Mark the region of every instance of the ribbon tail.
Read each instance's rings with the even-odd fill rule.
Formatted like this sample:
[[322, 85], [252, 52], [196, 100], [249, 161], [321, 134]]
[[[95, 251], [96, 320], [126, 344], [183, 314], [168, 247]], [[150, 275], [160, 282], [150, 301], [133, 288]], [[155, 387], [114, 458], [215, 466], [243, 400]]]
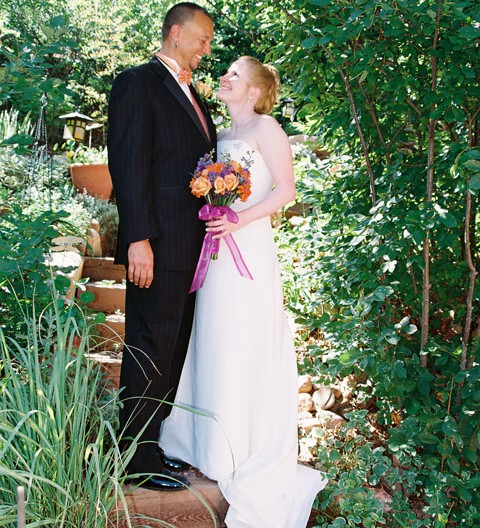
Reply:
[[228, 234], [224, 239], [231, 253], [237, 268], [241, 276], [254, 280], [245, 262], [244, 261], [240, 251], [232, 235]]
[[197, 265], [194, 277], [190, 288], [189, 293], [191, 293], [199, 289], [203, 286], [205, 280], [212, 254], [214, 249], [212, 235], [209, 233], [207, 233], [204, 238], [200, 255]]

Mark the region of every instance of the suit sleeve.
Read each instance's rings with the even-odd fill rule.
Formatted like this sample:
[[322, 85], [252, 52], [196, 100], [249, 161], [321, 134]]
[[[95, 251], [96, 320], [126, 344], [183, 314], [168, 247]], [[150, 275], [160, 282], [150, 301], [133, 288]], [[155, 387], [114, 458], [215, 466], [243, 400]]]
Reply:
[[127, 245], [135, 241], [159, 237], [153, 209], [153, 189], [151, 164], [153, 127], [152, 122], [152, 113], [148, 95], [138, 73], [132, 70], [128, 70], [121, 73], [113, 83], [109, 103], [109, 124], [107, 144], [108, 148], [109, 166], [115, 191], [123, 240]]

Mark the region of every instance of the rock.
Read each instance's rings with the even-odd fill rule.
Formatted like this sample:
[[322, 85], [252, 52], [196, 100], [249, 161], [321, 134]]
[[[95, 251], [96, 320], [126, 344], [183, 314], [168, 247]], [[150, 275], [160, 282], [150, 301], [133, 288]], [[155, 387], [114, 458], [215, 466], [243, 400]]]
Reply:
[[322, 386], [320, 387], [313, 393], [312, 398], [314, 405], [317, 410], [330, 409], [334, 405], [335, 401], [335, 396], [333, 392], [330, 388]]
[[314, 460], [314, 457], [308, 446], [308, 445], [303, 442], [300, 442], [299, 447], [299, 460], [306, 462], [310, 462]]
[[390, 504], [392, 501], [392, 496], [388, 493], [382, 488], [379, 488], [374, 490], [375, 497], [382, 503], [383, 507], [383, 513], [387, 513], [393, 510], [391, 509]]
[[96, 219], [92, 219], [90, 223], [90, 227], [99, 233], [100, 233], [100, 224], [98, 220]]
[[298, 411], [299, 413], [308, 412], [314, 409], [314, 406], [312, 398], [309, 393], [300, 393], [298, 397]]
[[327, 429], [338, 429], [346, 420], [340, 416], [330, 411], [320, 409], [322, 410], [317, 411], [317, 419], [321, 426]]
[[83, 257], [76, 251], [56, 251], [52, 253], [46, 258], [45, 263], [51, 266], [55, 274], [64, 275], [70, 280], [71, 284], [68, 292], [64, 298], [70, 302], [73, 298], [75, 291], [75, 286], [82, 276], [83, 262]]
[[322, 425], [318, 419], [319, 418], [309, 418], [311, 419], [307, 419], [299, 420], [298, 424], [299, 428], [300, 428], [307, 434], [315, 427], [321, 427]]
[[331, 391], [332, 390], [336, 399], [343, 399], [343, 395], [341, 390], [340, 389], [336, 387], [332, 387]]
[[355, 375], [351, 374], [342, 379], [338, 387], [341, 392], [342, 392], [343, 398], [348, 400], [353, 398], [353, 390], [356, 388], [358, 381]]
[[351, 412], [354, 408], [351, 400], [348, 400], [342, 397], [339, 398], [341, 399], [337, 399], [334, 404], [330, 407], [330, 411], [343, 416], [347, 413]]
[[308, 420], [313, 418], [313, 414], [311, 412], [305, 411], [303, 411], [298, 414], [298, 421], [304, 420]]
[[298, 392], [301, 393], [309, 393], [311, 392], [313, 387], [311, 379], [309, 375], [303, 375], [298, 377]]
[[101, 239], [99, 233], [93, 228], [87, 229], [87, 244], [86, 255], [100, 257], [102, 256], [102, 250]]

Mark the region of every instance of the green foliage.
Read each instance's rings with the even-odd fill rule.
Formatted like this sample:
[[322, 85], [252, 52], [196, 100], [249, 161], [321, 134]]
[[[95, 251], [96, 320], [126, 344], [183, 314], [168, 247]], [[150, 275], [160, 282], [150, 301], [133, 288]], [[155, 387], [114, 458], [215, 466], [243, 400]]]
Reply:
[[[47, 94], [51, 105], [61, 103], [67, 95], [71, 93], [67, 87], [65, 72], [65, 61], [57, 59], [68, 54], [68, 50], [76, 46], [68, 34], [68, 29], [63, 18], [59, 16], [53, 17], [36, 28], [37, 34], [35, 39], [29, 39], [27, 35], [15, 32], [16, 24], [22, 20], [16, 17], [17, 11], [9, 11], [15, 6], [9, 6], [6, 12], [10, 14], [12, 29], [1, 36], [0, 56], [1, 60], [0, 75], [0, 104], [7, 107], [21, 109], [23, 116], [31, 111], [38, 112], [40, 98], [43, 92]], [[1, 6], [4, 15], [5, 6]]]
[[108, 157], [107, 148], [89, 148], [82, 144], [77, 144], [72, 141], [66, 144], [68, 149], [65, 153], [66, 158], [69, 163], [77, 163], [81, 164], [96, 163], [108, 163]]
[[[25, 334], [24, 315], [30, 308], [35, 295], [38, 310], [50, 302], [50, 283], [54, 280], [59, 295], [65, 293], [70, 285], [68, 279], [59, 275], [52, 278], [52, 271], [48, 262], [50, 248], [53, 246], [52, 240], [58, 236], [71, 234], [84, 235], [91, 219], [81, 201], [76, 199], [72, 185], [66, 177], [65, 164], [60, 162], [58, 158], [52, 158], [37, 166], [31, 156], [18, 154], [12, 146], [0, 147], [0, 325], [6, 332], [21, 335]], [[30, 131], [29, 122], [18, 123], [18, 112], [12, 111], [0, 115], [0, 141], [7, 136], [12, 137]]]
[[[312, 213], [292, 227], [286, 224], [280, 236], [283, 247], [289, 247], [287, 266], [293, 277], [287, 284], [290, 305], [304, 329], [303, 368], [319, 378], [340, 378], [353, 373], [364, 381], [359, 388], [358, 401], [373, 399], [377, 418], [386, 435], [384, 455], [400, 462], [404, 501], [394, 498], [395, 510], [384, 519], [393, 526], [476, 526], [480, 518], [476, 478], [479, 462], [478, 336], [479, 296], [472, 270], [478, 262], [476, 210], [479, 178], [478, 129], [478, 22], [480, 11], [475, 2], [398, 2], [394, 4], [370, 2], [328, 2], [310, 0], [272, 6], [280, 23], [271, 26], [277, 46], [267, 51], [292, 81], [300, 107], [299, 115], [309, 127], [309, 132], [333, 150], [329, 165], [319, 170], [309, 168], [300, 184], [300, 199]], [[349, 517], [353, 511], [370, 511], [368, 502], [358, 510], [353, 499], [342, 510], [351, 526], [359, 526], [366, 521]], [[359, 468], [354, 468], [341, 478], [353, 478]], [[327, 526], [341, 526], [343, 521], [333, 519]], [[470, 210], [473, 218], [465, 228]]]
[[[327, 172], [319, 162], [316, 167], [304, 159], [296, 164], [305, 170], [298, 184], [301, 199], [313, 212], [304, 218], [295, 217], [283, 225], [278, 235], [282, 254], [286, 294], [289, 307], [297, 316], [297, 322], [303, 326], [303, 369], [322, 380], [341, 378], [353, 373], [367, 380], [358, 389], [358, 403], [374, 398], [377, 420], [387, 433], [385, 456], [395, 457], [404, 468], [412, 468], [414, 478], [406, 471], [400, 472], [400, 483], [407, 497], [426, 492], [424, 513], [457, 520], [464, 518], [464, 526], [474, 526], [479, 517], [480, 505], [474, 491], [477, 487], [479, 412], [477, 365], [465, 372], [459, 369], [461, 349], [458, 328], [464, 316], [465, 268], [458, 259], [452, 243], [437, 247], [438, 262], [432, 262], [432, 287], [436, 292], [430, 321], [432, 336], [427, 350], [430, 360], [427, 368], [420, 367], [419, 325], [421, 298], [419, 289], [412, 280], [410, 267], [421, 266], [421, 261], [405, 232], [406, 221], [421, 231], [422, 222], [428, 222], [437, 239], [459, 240], [462, 226], [449, 221], [447, 213], [433, 209], [427, 219], [420, 213], [405, 213], [410, 209], [401, 204], [401, 195], [369, 213], [364, 211], [355, 186], [355, 172], [343, 161], [343, 171]], [[395, 497], [396, 515], [409, 506]], [[359, 510], [345, 495], [344, 511]], [[355, 473], [366, 468], [362, 466], [350, 469], [342, 478], [353, 478]], [[478, 358], [478, 340], [472, 343], [471, 355]], [[429, 522], [418, 520], [405, 526], [430, 526]], [[365, 514], [369, 514], [371, 502], [365, 495]], [[327, 444], [325, 457], [330, 457], [330, 444]], [[459, 183], [452, 178], [452, 188]], [[321, 459], [323, 446], [317, 451]], [[412, 480], [416, 483], [413, 487], [407, 484]]]
[[[24, 314], [30, 310], [33, 297], [37, 298], [37, 306], [41, 311], [50, 301], [50, 285], [52, 278], [52, 273], [46, 261], [48, 251], [52, 244], [51, 240], [59, 235], [54, 226], [68, 216], [65, 212], [54, 213], [50, 211], [29, 215], [25, 214], [19, 206], [13, 206], [11, 210], [0, 216], [0, 311], [1, 327], [9, 333], [24, 335]], [[54, 279], [58, 292], [66, 292], [69, 286], [69, 281], [60, 275]]]
[[27, 524], [39, 526], [76, 527], [80, 526], [99, 527], [107, 525], [109, 516], [117, 501], [124, 501], [121, 485], [125, 462], [131, 454], [127, 452], [122, 460], [115, 431], [118, 406], [118, 395], [107, 388], [99, 371], [86, 356], [88, 337], [87, 327], [80, 331], [73, 307], [64, 308], [54, 295], [52, 304], [36, 319], [34, 309], [25, 312], [26, 344], [7, 336], [0, 330], [0, 526], [13, 526], [17, 517], [17, 486], [23, 486], [25, 490]]

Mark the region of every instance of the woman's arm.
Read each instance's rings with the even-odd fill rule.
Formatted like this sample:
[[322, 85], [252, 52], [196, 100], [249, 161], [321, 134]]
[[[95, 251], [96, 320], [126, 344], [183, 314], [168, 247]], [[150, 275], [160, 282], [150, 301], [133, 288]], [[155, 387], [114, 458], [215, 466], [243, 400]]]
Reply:
[[[272, 176], [274, 184], [273, 189], [264, 200], [238, 213], [239, 220], [237, 224], [229, 223], [225, 217], [207, 222], [207, 231], [216, 232], [215, 238], [221, 238], [247, 225], [251, 222], [270, 215], [277, 211], [295, 198], [295, 187], [291, 147], [287, 136], [275, 119], [269, 116], [262, 116], [259, 120], [256, 128], [249, 141], [257, 145]], [[224, 228], [220, 233], [219, 228]]]

